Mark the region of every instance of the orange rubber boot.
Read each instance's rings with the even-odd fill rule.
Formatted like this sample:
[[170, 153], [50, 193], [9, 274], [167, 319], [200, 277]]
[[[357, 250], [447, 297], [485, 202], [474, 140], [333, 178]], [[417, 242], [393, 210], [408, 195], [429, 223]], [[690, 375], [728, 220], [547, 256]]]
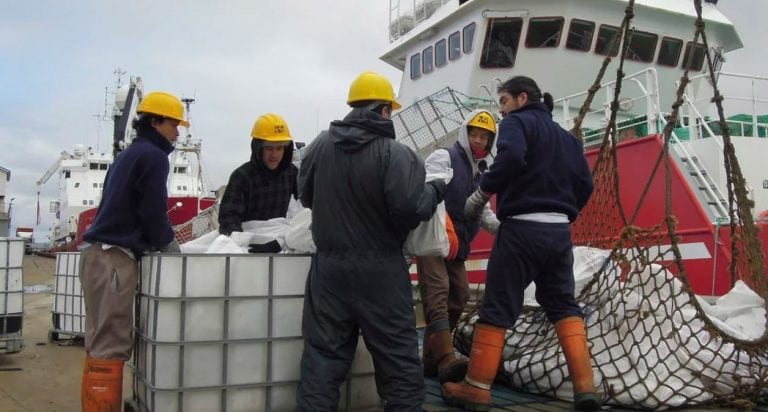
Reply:
[[446, 404], [460, 407], [465, 410], [476, 411], [488, 411], [491, 407], [491, 385], [497, 373], [505, 339], [505, 329], [486, 324], [478, 323], [475, 326], [472, 348], [467, 374], [463, 382], [459, 383], [448, 382], [442, 385], [442, 396]]
[[600, 410], [600, 402], [594, 386], [591, 359], [587, 343], [585, 324], [581, 317], [573, 316], [562, 319], [554, 324], [564, 353], [574, 389], [574, 405], [576, 410]]
[[81, 398], [82, 412], [120, 412], [122, 408], [123, 369], [124, 361], [111, 359], [100, 359], [92, 358], [87, 355], [85, 360], [85, 364], [83, 377]]

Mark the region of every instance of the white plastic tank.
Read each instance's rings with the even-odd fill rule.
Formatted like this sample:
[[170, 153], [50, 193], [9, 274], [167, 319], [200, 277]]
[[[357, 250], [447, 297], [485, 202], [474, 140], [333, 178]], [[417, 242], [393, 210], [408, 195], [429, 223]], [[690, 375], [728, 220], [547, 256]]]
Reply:
[[85, 305], [79, 275], [80, 252], [71, 252], [69, 253], [57, 253], [54, 276], [54, 296], [52, 312], [53, 327], [49, 332], [49, 342], [58, 340], [64, 335], [71, 337], [83, 337], [85, 330]]
[[[310, 264], [309, 255], [152, 255], [142, 258], [139, 291], [139, 324], [137, 328], [138, 343], [134, 353], [134, 401], [140, 410], [177, 412], [216, 411], [294, 411], [303, 345], [301, 321], [305, 284]], [[375, 386], [371, 356], [360, 338], [349, 378], [341, 389], [340, 410], [368, 410], [382, 407]]]
[[22, 333], [23, 315], [23, 273], [24, 239], [1, 237], [0, 242], [0, 349], [4, 349], [8, 353], [13, 353], [21, 350], [23, 343]]

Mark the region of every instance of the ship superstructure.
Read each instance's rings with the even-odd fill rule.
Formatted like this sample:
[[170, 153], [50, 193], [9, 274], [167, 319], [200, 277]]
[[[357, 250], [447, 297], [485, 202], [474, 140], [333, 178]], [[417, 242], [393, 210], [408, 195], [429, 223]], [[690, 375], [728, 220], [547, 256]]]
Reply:
[[[533, 77], [542, 89], [555, 97], [554, 119], [570, 130], [606, 56], [613, 58], [582, 123], [585, 146], [593, 163], [610, 119], [620, 47], [613, 47], [629, 2], [625, 0], [517, 0], [390, 0], [390, 45], [380, 59], [403, 71], [398, 98], [404, 108], [393, 116], [398, 140], [425, 157], [437, 147], [447, 147], [455, 141], [459, 125], [472, 109], [483, 108], [499, 113], [495, 90], [503, 81], [519, 74]], [[724, 142], [712, 98], [713, 94], [701, 39], [694, 44], [696, 11], [693, 0], [635, 0], [624, 59], [623, 80], [616, 118], [620, 150], [621, 200], [626, 210], [637, 210], [635, 224], [651, 225], [663, 217], [665, 201], [663, 181], [654, 183], [644, 203], [638, 204], [661, 147], [659, 134], [671, 120], [672, 103], [685, 68], [691, 66], [679, 116], [672, 127], [670, 154], [674, 162], [674, 213], [685, 236], [682, 254], [691, 269], [693, 286], [699, 294], [718, 295], [727, 291], [733, 281], [726, 272], [732, 253], [722, 240], [728, 237], [728, 174], [724, 169]], [[761, 160], [768, 151], [768, 106], [766, 77], [741, 74], [723, 64], [727, 52], [743, 47], [734, 25], [718, 9], [714, 0], [702, 2], [702, 16], [719, 87], [725, 98], [727, 125], [747, 187], [755, 220], [768, 215], [768, 176]], [[482, 282], [492, 239], [481, 233], [473, 245], [473, 255], [467, 263], [471, 282]], [[604, 233], [607, 239], [616, 234]]]

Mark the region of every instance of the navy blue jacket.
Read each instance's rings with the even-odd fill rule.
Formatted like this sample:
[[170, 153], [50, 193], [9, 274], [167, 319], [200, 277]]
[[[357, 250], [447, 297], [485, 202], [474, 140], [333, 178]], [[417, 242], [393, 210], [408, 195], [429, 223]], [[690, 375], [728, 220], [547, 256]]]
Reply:
[[101, 202], [94, 221], [82, 238], [88, 242], [98, 242], [123, 247], [131, 250], [137, 258], [147, 251], [156, 251], [168, 245], [175, 237], [167, 214], [168, 210], [166, 182], [169, 174], [169, 163], [168, 156], [175, 148], [164, 138], [152, 128], [151, 132], [141, 130], [138, 136], [121, 154], [120, 152], [106, 174]]
[[593, 188], [592, 176], [580, 141], [553, 121], [550, 110], [543, 103], [532, 103], [508, 114], [501, 122], [497, 142], [497, 156], [487, 172], [483, 174], [480, 185], [484, 192], [497, 194], [497, 215], [499, 219], [522, 214], [552, 212], [565, 214], [573, 222], [592, 194]]

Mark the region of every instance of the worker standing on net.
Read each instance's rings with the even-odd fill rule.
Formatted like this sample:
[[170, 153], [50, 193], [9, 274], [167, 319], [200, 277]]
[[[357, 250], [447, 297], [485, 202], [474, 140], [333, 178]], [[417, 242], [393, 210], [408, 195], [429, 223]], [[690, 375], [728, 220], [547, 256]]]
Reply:
[[600, 402], [596, 393], [582, 312], [575, 299], [572, 245], [569, 223], [574, 222], [593, 192], [593, 181], [581, 142], [552, 120], [553, 100], [549, 93], [543, 95], [533, 79], [516, 75], [498, 88], [502, 112], [507, 113], [500, 125], [495, 161], [481, 178], [480, 187], [466, 202], [465, 213], [468, 219], [477, 219], [492, 193], [497, 195], [497, 215], [501, 223], [488, 264], [485, 293], [475, 328], [468, 370], [463, 383], [444, 383], [441, 394], [447, 403], [471, 410], [489, 410], [491, 397], [490, 388], [498, 369], [505, 340], [505, 330], [513, 327], [522, 310], [524, 290], [533, 281], [536, 286], [536, 299], [554, 325], [564, 353], [574, 388], [575, 408], [581, 410], [599, 410]]
[[426, 391], [418, 351], [418, 342], [408, 266], [403, 253], [404, 242], [409, 232], [421, 222], [430, 218], [443, 198], [445, 183], [442, 179], [426, 182], [424, 164], [410, 148], [397, 142], [391, 112], [399, 108], [390, 82], [380, 74], [365, 71], [351, 83], [347, 103], [353, 108], [342, 121], [335, 121], [308, 146], [299, 171], [299, 197], [304, 206], [312, 210], [312, 235], [318, 251], [313, 255], [307, 282], [303, 309], [302, 328], [304, 343], [297, 397], [299, 411], [338, 411], [340, 385], [348, 378], [360, 332], [373, 359], [377, 388], [387, 411], [421, 411]]
[[81, 395], [82, 411], [87, 412], [120, 412], [122, 404], [123, 363], [131, 357], [133, 324], [134, 296], [138, 280], [138, 259], [147, 252], [180, 252], [168, 216], [166, 183], [169, 173], [169, 156], [179, 135], [178, 125], [190, 126], [185, 119], [182, 102], [175, 96], [164, 92], [154, 92], [148, 94], [139, 104], [133, 126], [138, 136], [116, 157], [105, 178], [102, 199], [93, 223], [84, 234], [79, 270], [86, 308], [85, 341], [86, 356], [82, 380]]
[[[296, 180], [299, 169], [293, 164], [293, 141], [287, 124], [283, 117], [276, 114], [270, 113], [261, 116], [256, 120], [251, 132], [251, 143], [250, 160], [234, 170], [230, 177], [220, 205], [218, 220], [220, 233], [228, 236], [233, 232], [243, 232], [242, 223], [247, 221], [258, 220], [264, 221], [275, 218], [286, 217], [291, 199], [297, 198]], [[281, 248], [277, 241], [263, 245], [261, 252], [279, 252]]]
[[445, 193], [446, 221], [451, 246], [448, 257], [434, 256], [417, 256], [417, 267], [420, 294], [422, 299], [426, 323], [422, 359], [425, 376], [432, 377], [437, 376], [441, 383], [449, 381], [458, 382], [464, 378], [467, 366], [467, 359], [454, 356], [452, 334], [469, 298], [469, 288], [465, 264], [470, 251], [470, 244], [481, 227], [495, 235], [500, 223], [487, 203], [483, 209], [480, 219], [465, 219], [464, 208], [466, 200], [478, 187], [480, 176], [493, 160], [491, 152], [496, 135], [496, 120], [490, 112], [478, 109], [468, 115], [460, 128], [457, 142], [449, 148], [435, 150], [424, 162], [428, 174], [438, 174], [452, 171], [452, 178]]

